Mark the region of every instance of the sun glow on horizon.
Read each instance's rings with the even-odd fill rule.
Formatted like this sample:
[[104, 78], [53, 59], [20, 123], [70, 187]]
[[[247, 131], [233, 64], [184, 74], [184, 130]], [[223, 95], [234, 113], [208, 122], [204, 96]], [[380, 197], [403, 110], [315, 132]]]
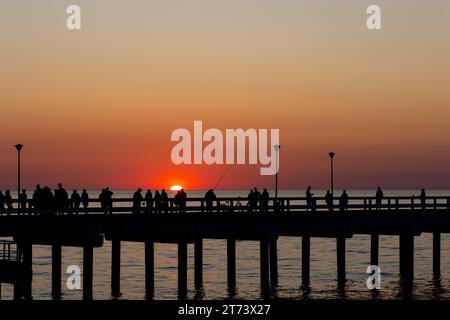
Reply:
[[183, 187], [179, 185], [172, 185], [174, 186], [170, 187], [170, 190], [173, 191], [178, 191], [182, 189], [183, 189]]

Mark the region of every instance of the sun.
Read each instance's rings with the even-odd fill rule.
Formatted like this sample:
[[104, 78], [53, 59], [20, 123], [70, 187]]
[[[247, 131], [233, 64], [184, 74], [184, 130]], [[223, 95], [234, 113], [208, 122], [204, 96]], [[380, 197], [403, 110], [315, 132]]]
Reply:
[[172, 191], [178, 191], [182, 189], [183, 189], [183, 187], [179, 185], [174, 185], [169, 189]]

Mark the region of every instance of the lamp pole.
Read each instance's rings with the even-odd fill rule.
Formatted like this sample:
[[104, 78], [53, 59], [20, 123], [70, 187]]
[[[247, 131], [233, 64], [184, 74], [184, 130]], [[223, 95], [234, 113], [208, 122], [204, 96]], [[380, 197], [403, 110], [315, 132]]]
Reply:
[[20, 208], [19, 197], [20, 199], [21, 181], [21, 162], [20, 153], [23, 147], [23, 145], [21, 144], [16, 144], [15, 147], [18, 152], [18, 193], [17, 197], [18, 201], [18, 208]]
[[333, 163], [333, 159], [335, 155], [335, 153], [333, 152], [331, 152], [327, 155], [329, 155], [331, 163], [330, 162], [331, 166], [331, 193], [334, 199], [334, 174]]
[[276, 153], [276, 166], [275, 183], [275, 195], [276, 201], [278, 204], [278, 181], [279, 161], [279, 151], [281, 146], [279, 144], [273, 146]]

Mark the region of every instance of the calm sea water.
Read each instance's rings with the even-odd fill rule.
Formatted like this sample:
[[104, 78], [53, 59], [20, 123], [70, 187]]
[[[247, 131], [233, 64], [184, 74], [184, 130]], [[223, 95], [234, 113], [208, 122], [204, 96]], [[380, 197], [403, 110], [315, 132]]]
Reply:
[[[311, 238], [311, 287], [308, 294], [301, 289], [301, 238], [287, 237], [280, 237], [278, 243], [279, 285], [274, 295], [279, 298], [292, 299], [334, 299], [338, 298], [355, 299], [373, 299], [372, 293], [366, 288], [366, 272], [370, 259], [370, 236], [359, 235], [347, 240], [346, 256], [347, 260], [347, 285], [344, 293], [337, 291], [336, 270], [335, 239]], [[423, 234], [415, 239], [415, 266], [413, 299], [450, 299], [450, 235], [442, 235], [442, 278], [439, 284], [432, 281], [432, 234]], [[226, 276], [226, 241], [204, 239], [204, 289], [201, 293], [194, 291], [193, 256], [193, 245], [188, 246], [188, 299], [228, 299]], [[261, 298], [259, 275], [259, 243], [252, 241], [237, 241], [237, 290], [235, 298], [242, 299], [257, 299]], [[122, 299], [136, 299], [140, 300], [145, 298], [144, 270], [144, 247], [142, 243], [123, 242], [122, 246], [121, 285]], [[155, 299], [177, 299], [177, 244], [155, 244]], [[383, 299], [402, 299], [401, 288], [399, 284], [399, 240], [397, 236], [380, 236], [380, 265], [382, 273], [382, 283], [378, 298]], [[51, 299], [51, 248], [47, 246], [33, 246], [33, 299]], [[106, 240], [103, 247], [94, 249], [94, 299], [111, 299], [110, 288], [111, 267], [111, 243]], [[82, 248], [64, 247], [62, 253], [62, 299], [82, 299], [82, 290], [67, 290], [65, 269], [70, 265], [78, 265], [82, 268]], [[413, 194], [418, 195], [419, 190], [385, 190], [385, 195], [409, 196]], [[2, 284], [2, 299], [12, 299], [13, 295], [12, 285]], [[247, 191], [218, 191], [217, 196], [239, 196], [246, 197]], [[287, 190], [279, 192], [280, 196], [304, 196], [304, 190]], [[349, 191], [350, 196], [360, 196], [373, 195], [375, 191]], [[131, 197], [132, 191], [115, 191], [115, 197]], [[450, 190], [428, 191], [429, 195], [450, 195]], [[187, 192], [190, 197], [203, 196], [204, 192], [198, 191]], [[323, 195], [323, 191], [315, 191], [315, 196]]]

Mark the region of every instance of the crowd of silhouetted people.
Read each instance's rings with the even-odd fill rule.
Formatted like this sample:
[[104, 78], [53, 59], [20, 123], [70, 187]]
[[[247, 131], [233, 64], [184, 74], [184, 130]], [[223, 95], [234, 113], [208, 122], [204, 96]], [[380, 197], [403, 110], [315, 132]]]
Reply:
[[[74, 189], [70, 195], [59, 182], [56, 189], [52, 191], [48, 186], [42, 187], [38, 184], [33, 193], [32, 198], [28, 199], [26, 190], [22, 190], [17, 201], [13, 200], [10, 190], [0, 191], [0, 214], [9, 214], [14, 210], [13, 203], [17, 202], [18, 213], [39, 215], [52, 214], [60, 215], [65, 214], [76, 214], [83, 212], [87, 214], [90, 201], [88, 193], [84, 188], [81, 193]], [[187, 193], [182, 189], [177, 192], [174, 197], [170, 200], [165, 189], [152, 191], [149, 188], [143, 196], [143, 191], [140, 187], [133, 193], [132, 206], [133, 213], [140, 214], [158, 212], [186, 212], [187, 200]], [[245, 210], [249, 212], [268, 212], [270, 208], [269, 202], [272, 200], [274, 212], [278, 209], [278, 199], [271, 199], [268, 190], [264, 188], [261, 193], [256, 187], [251, 189], [247, 197], [247, 204]], [[346, 211], [349, 206], [349, 196], [346, 190], [342, 190], [340, 196], [334, 197], [332, 192], [327, 190], [324, 197], [326, 207], [331, 211], [337, 208], [341, 211]], [[113, 207], [113, 192], [107, 187], [102, 189], [98, 197], [100, 207], [97, 211], [112, 215]], [[207, 213], [220, 208], [220, 204], [213, 189], [209, 189], [203, 197], [202, 207]], [[309, 185], [306, 190], [306, 211], [317, 211], [317, 200], [312, 191]], [[380, 186], [375, 192], [375, 209], [381, 209], [383, 205], [384, 194]], [[426, 191], [422, 188], [419, 197], [423, 209], [426, 205]], [[241, 206], [240, 202], [236, 203]]]

